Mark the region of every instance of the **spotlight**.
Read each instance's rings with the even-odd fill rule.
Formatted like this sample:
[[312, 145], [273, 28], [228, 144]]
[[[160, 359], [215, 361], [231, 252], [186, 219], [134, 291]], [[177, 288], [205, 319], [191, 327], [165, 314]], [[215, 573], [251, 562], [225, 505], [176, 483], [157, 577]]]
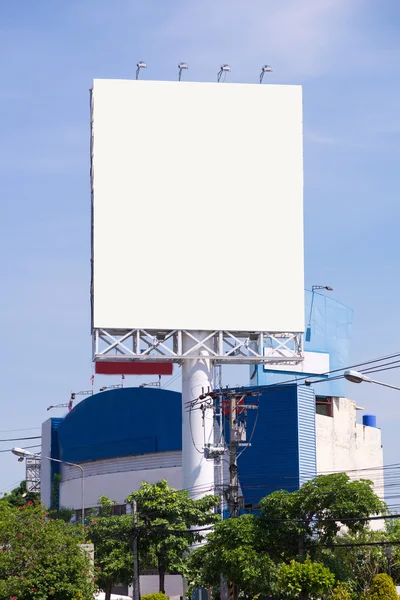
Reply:
[[221, 78], [223, 73], [225, 73], [225, 77], [227, 72], [231, 72], [231, 67], [227, 64], [222, 64], [220, 70], [217, 75], [217, 81], [220, 82]]
[[145, 68], [147, 68], [147, 63], [143, 61], [139, 61], [137, 64], [136, 76], [136, 80], [138, 80], [139, 76], [140, 69]]
[[188, 64], [183, 62], [181, 62], [178, 66], [179, 71], [178, 80], [181, 81], [182, 71], [182, 70], [187, 69], [188, 69]]
[[268, 65], [264, 65], [262, 68], [260, 76], [260, 84], [262, 83], [263, 79], [265, 73], [268, 73], [273, 71], [272, 67]]

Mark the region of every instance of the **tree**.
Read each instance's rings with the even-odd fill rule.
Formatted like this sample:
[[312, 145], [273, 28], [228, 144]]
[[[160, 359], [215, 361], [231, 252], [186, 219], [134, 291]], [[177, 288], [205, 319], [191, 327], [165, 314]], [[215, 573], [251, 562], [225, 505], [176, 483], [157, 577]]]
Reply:
[[40, 494], [36, 492], [27, 492], [26, 483], [24, 479], [19, 485], [10, 492], [5, 494], [3, 498], [9, 505], [17, 508], [22, 505], [28, 502], [31, 502], [35, 504], [39, 503], [40, 499]]
[[398, 600], [398, 597], [394, 583], [391, 577], [386, 574], [382, 573], [375, 576], [373, 580], [370, 588], [367, 593], [366, 598], [368, 600]]
[[79, 546], [82, 541], [79, 529], [71, 524], [67, 524], [60, 520], [49, 520], [47, 514], [42, 506], [29, 502], [25, 505], [2, 513], [0, 524], [0, 599], [17, 598], [21, 600], [64, 600], [76, 597], [80, 591], [82, 600], [92, 600], [95, 588], [93, 575], [88, 557]]
[[384, 539], [386, 535], [384, 531], [375, 531], [366, 529], [356, 534], [347, 533], [337, 537], [337, 547], [320, 549], [316, 554], [316, 558], [330, 568], [336, 576], [338, 580], [346, 582], [351, 585], [352, 589], [358, 594], [364, 595], [370, 586], [374, 576], [387, 570], [387, 560], [385, 554], [384, 548], [376, 544]]
[[319, 563], [313, 562], [308, 558], [302, 563], [293, 560], [288, 564], [284, 564], [279, 568], [275, 589], [275, 593], [281, 597], [290, 600], [315, 600], [332, 591], [335, 582], [335, 578], [328, 568]]
[[352, 480], [344, 473], [328, 475], [322, 475], [305, 483], [299, 490], [292, 492], [282, 490], [274, 492], [260, 501], [261, 514], [264, 521], [264, 543], [274, 558], [295, 558], [295, 556], [308, 554], [314, 557], [317, 544], [332, 544], [344, 523], [350, 532], [356, 533], [366, 529], [368, 522], [363, 520], [373, 515], [382, 514], [387, 506], [373, 493], [371, 480]]
[[99, 515], [90, 516], [87, 533], [88, 537], [95, 545], [95, 563], [98, 579], [98, 585], [105, 593], [106, 600], [110, 600], [112, 587], [117, 584], [130, 584], [133, 576], [132, 533], [132, 517], [128, 515], [112, 516], [112, 508], [115, 503], [104, 496], [99, 498], [100, 504]]
[[232, 518], [216, 524], [212, 533], [207, 536], [207, 543], [191, 553], [187, 562], [187, 572], [190, 584], [190, 590], [196, 587], [219, 588], [221, 573], [228, 581], [232, 581], [240, 587], [241, 596], [252, 598], [260, 594], [268, 595], [272, 592], [276, 569], [275, 565], [260, 542], [259, 519], [256, 515], [243, 515], [237, 518]]
[[166, 480], [151, 484], [143, 482], [138, 491], [132, 493], [127, 499], [130, 504], [134, 499], [137, 503], [140, 558], [142, 567], [157, 568], [159, 576], [159, 591], [165, 594], [165, 572], [183, 574], [185, 570], [185, 556], [193, 543], [199, 542], [204, 538], [205, 532], [198, 530], [218, 521], [220, 517], [212, 511], [220, 502], [219, 497], [209, 495], [197, 500], [191, 499], [188, 492], [184, 490], [176, 490], [169, 487]]

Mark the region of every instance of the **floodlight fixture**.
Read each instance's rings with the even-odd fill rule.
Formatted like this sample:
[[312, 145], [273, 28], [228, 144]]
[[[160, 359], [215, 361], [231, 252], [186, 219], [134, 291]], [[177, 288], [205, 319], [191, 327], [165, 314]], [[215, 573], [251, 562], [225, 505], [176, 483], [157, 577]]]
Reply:
[[178, 66], [179, 71], [178, 80], [181, 81], [182, 71], [183, 70], [188, 69], [188, 64], [184, 62], [180, 62]]
[[231, 67], [227, 64], [222, 64], [220, 70], [217, 75], [217, 81], [220, 82], [223, 73], [224, 75], [225, 73], [225, 77], [227, 72], [231, 72]]
[[265, 73], [269, 73], [273, 71], [272, 67], [269, 65], [264, 65], [262, 68], [260, 75], [260, 84], [262, 83], [264, 76]]
[[321, 290], [333, 291], [333, 289], [331, 286], [327, 285], [323, 286], [324, 285], [313, 285], [312, 287], [312, 291]]
[[139, 61], [137, 64], [136, 76], [136, 80], [138, 80], [139, 76], [140, 69], [145, 68], [147, 68], [147, 63], [143, 61]]

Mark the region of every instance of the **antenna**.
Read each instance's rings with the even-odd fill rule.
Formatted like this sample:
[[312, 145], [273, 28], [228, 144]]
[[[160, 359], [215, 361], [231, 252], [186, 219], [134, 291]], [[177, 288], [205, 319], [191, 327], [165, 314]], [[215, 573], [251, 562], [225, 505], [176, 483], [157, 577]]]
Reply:
[[265, 73], [269, 73], [273, 71], [272, 67], [268, 65], [264, 65], [262, 68], [260, 75], [260, 84], [262, 83], [264, 76]]
[[231, 67], [227, 64], [222, 64], [220, 70], [217, 75], [217, 82], [220, 82], [222, 75], [223, 74], [225, 74], [224, 81], [225, 81], [226, 74], [227, 72], [231, 72]]
[[137, 64], [136, 76], [136, 80], [138, 80], [139, 76], [140, 69], [145, 68], [147, 68], [147, 63], [143, 61], [139, 61]]
[[180, 62], [182, 63], [179, 63], [178, 68], [179, 69], [178, 80], [181, 81], [182, 71], [182, 70], [186, 69], [187, 71], [188, 67], [188, 64], [184, 62]]

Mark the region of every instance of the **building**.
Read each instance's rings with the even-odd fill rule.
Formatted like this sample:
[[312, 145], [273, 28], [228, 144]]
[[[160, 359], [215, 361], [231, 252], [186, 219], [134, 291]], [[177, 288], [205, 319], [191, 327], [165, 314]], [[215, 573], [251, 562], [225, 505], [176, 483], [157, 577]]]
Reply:
[[[306, 302], [308, 318], [304, 364], [295, 371], [267, 370], [263, 366], [251, 367], [251, 383], [259, 388], [258, 409], [249, 411], [246, 423], [247, 439], [251, 444], [239, 457], [239, 481], [244, 508], [255, 510], [261, 498], [277, 489], [296, 490], [307, 480], [318, 474], [345, 471], [353, 478], [366, 477], [373, 480], [377, 494], [383, 498], [383, 456], [380, 431], [376, 426], [376, 419], [370, 415], [364, 415], [361, 423], [356, 421], [362, 409], [347, 397], [344, 379], [330, 380], [324, 373], [348, 366], [352, 311], [331, 299], [316, 293], [306, 292]], [[115, 512], [120, 514], [130, 509], [125, 504], [126, 497], [144, 481], [155, 482], [165, 478], [171, 486], [179, 489], [183, 488], [181, 394], [157, 388], [118, 388], [87, 397], [62, 419], [48, 419], [42, 426], [42, 455], [83, 466], [85, 479], [85, 506], [90, 509], [97, 506], [100, 494], [108, 496], [116, 502]], [[41, 479], [42, 500], [49, 506], [57, 504], [75, 509], [77, 519], [81, 517], [81, 471], [78, 467], [42, 460]], [[180, 577], [167, 577], [166, 587], [168, 595], [182, 595], [182, 585]], [[142, 593], [155, 591], [157, 578], [149, 574], [142, 578]], [[228, 484], [228, 468], [216, 469], [216, 483]], [[55, 474], [62, 474], [59, 489], [52, 485]], [[313, 386], [305, 385], [305, 377], [321, 382]], [[201, 492], [214, 492], [205, 485]]]

